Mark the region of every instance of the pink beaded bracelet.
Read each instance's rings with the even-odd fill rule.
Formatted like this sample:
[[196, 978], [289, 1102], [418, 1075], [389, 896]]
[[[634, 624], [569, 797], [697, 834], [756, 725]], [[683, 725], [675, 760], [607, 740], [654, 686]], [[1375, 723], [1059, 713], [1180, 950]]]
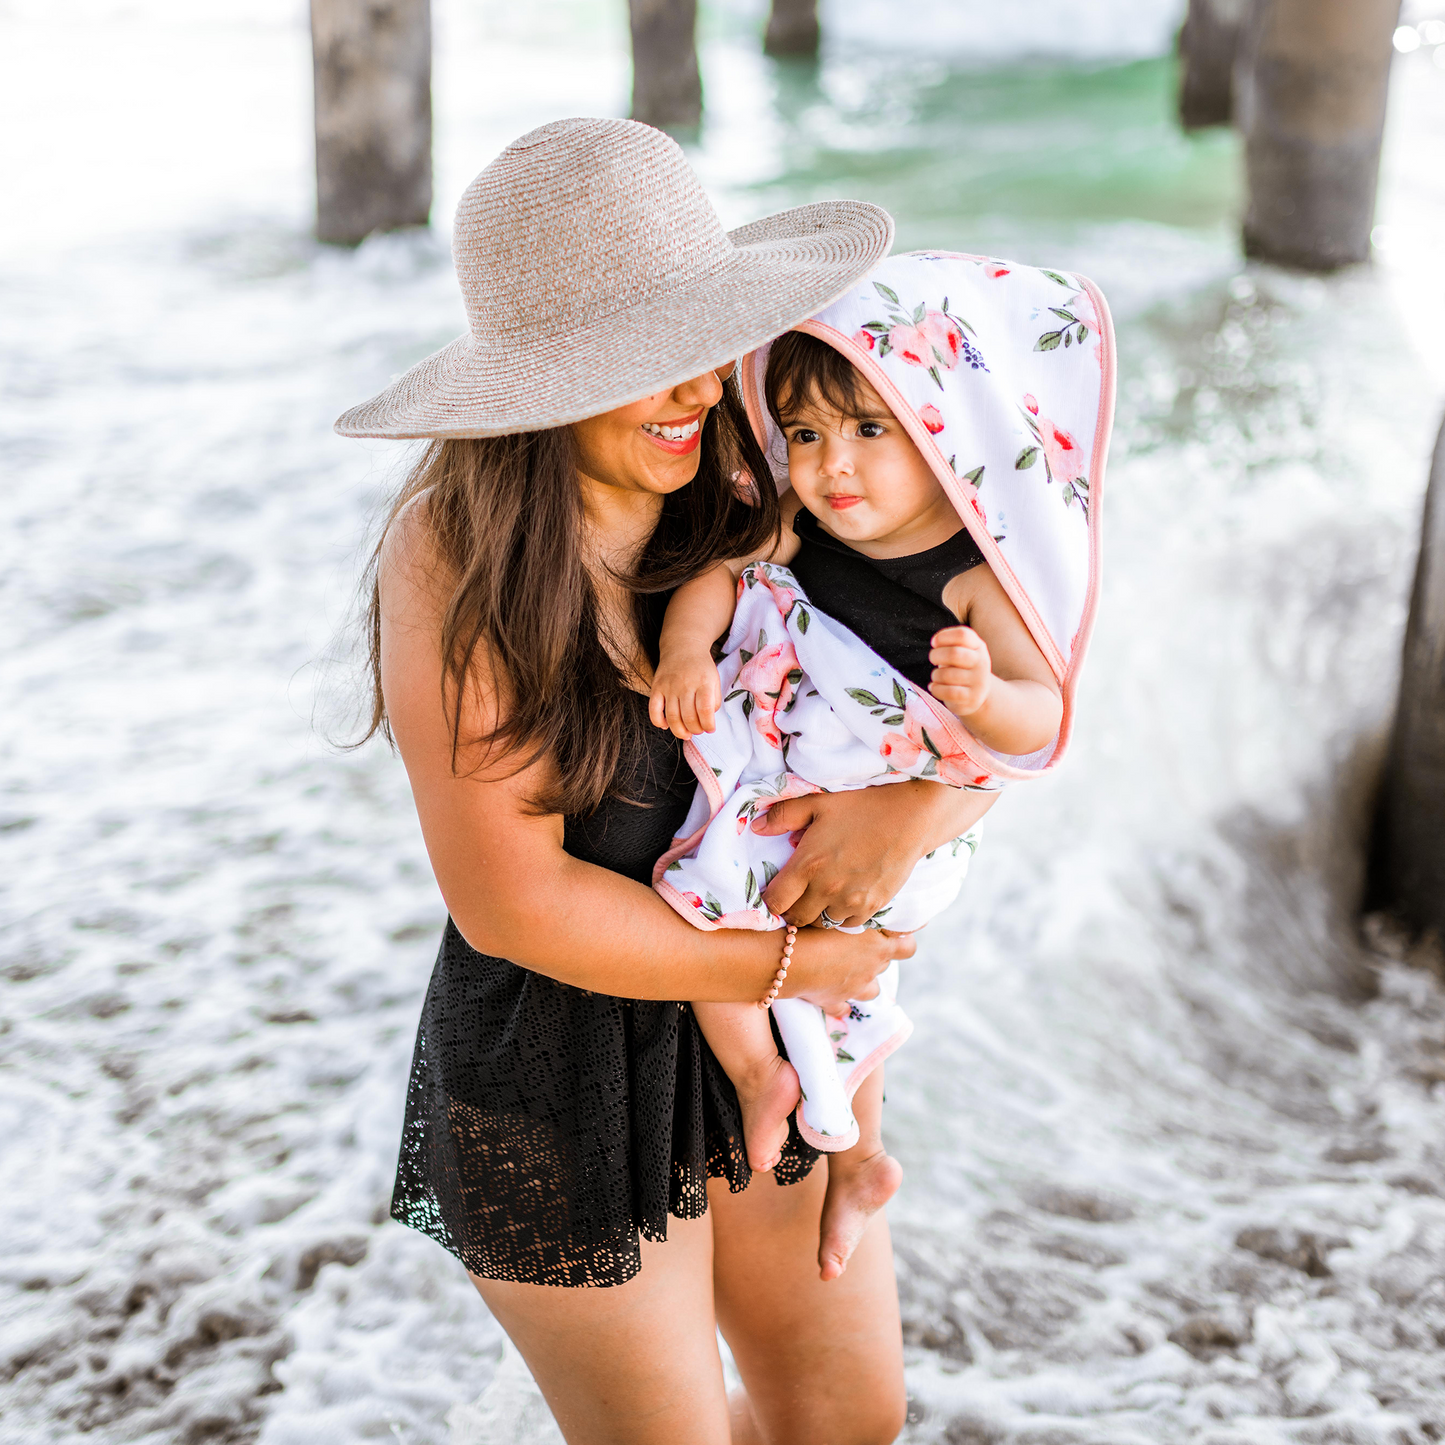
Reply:
[[775, 975], [768, 993], [759, 1001], [757, 1007], [765, 1009], [770, 1008], [786, 978], [790, 965], [798, 930], [795, 925], [787, 925], [780, 965]]

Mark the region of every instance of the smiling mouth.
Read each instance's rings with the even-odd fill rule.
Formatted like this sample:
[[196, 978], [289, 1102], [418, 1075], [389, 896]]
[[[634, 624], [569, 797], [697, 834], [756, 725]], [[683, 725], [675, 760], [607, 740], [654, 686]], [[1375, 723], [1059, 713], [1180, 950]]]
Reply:
[[700, 427], [700, 419], [696, 417], [689, 422], [678, 425], [647, 423], [642, 424], [642, 429], [651, 435], [667, 441], [685, 441], [696, 435]]
[[836, 511], [848, 509], [862, 500], [860, 496], [852, 495], [839, 495], [826, 497], [829, 507]]

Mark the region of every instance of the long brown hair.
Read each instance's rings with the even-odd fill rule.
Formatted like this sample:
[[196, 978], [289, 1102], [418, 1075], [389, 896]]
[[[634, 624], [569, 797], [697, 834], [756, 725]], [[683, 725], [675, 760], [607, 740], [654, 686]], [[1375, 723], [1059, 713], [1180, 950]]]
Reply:
[[[463, 745], [481, 744], [485, 756], [512, 755], [519, 770], [546, 754], [554, 765], [531, 804], [541, 813], [587, 814], [614, 792], [619, 763], [651, 726], [623, 693], [628, 682], [603, 643], [596, 590], [584, 560], [582, 499], [572, 432], [566, 427], [494, 438], [433, 440], [410, 472], [389, 511], [367, 573], [370, 597], [365, 616], [373, 712], [362, 741], [379, 731], [392, 740], [381, 687], [379, 561], [388, 533], [402, 512], [419, 496], [429, 537], [452, 588], [442, 621], [443, 703], [451, 729], [453, 770]], [[631, 593], [638, 636], [654, 666], [663, 612], [672, 590], [722, 559], [763, 553], [778, 535], [779, 502], [733, 381], [703, 423], [699, 469], [692, 483], [664, 497], [659, 521], [633, 572], [613, 575]], [[480, 650], [497, 680], [503, 709], [495, 730], [477, 739], [462, 737], [463, 698]]]

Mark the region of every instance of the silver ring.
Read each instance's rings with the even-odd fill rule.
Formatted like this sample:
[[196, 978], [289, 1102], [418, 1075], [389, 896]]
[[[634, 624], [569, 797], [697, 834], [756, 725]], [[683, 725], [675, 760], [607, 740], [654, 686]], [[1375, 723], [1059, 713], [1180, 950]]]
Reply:
[[837, 928], [843, 926], [836, 920], [832, 919], [826, 908], [820, 913], [820, 920], [828, 926], [833, 928]]

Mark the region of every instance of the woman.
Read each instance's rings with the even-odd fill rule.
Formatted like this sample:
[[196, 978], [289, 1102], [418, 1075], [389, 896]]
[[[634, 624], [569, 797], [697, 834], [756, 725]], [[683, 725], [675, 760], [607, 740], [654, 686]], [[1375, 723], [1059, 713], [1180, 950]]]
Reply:
[[[572, 1445], [893, 1440], [904, 1414], [899, 1317], [886, 1221], [875, 1216], [841, 1281], [823, 1285], [814, 1264], [826, 1170], [795, 1133], [771, 1177], [749, 1177], [736, 1096], [680, 1000], [759, 1000], [779, 967], [780, 934], [695, 931], [645, 885], [688, 804], [694, 783], [675, 739], [646, 722], [661, 609], [670, 589], [721, 558], [765, 547], [777, 527], [777, 500], [746, 483], [768, 474], [727, 379], [732, 359], [838, 296], [886, 254], [893, 228], [885, 213], [857, 202], [824, 202], [725, 233], [677, 147], [659, 133], [626, 121], [562, 121], [521, 137], [473, 182], [459, 207], [454, 246], [470, 332], [337, 423], [344, 435], [434, 438], [401, 494], [377, 552], [372, 620], [376, 718], [401, 750], [449, 920], [419, 1030], [393, 1214], [454, 1251], [526, 1360]], [[985, 800], [928, 782], [780, 805], [764, 826], [805, 833], [768, 899], [794, 923], [861, 920], [889, 898], [920, 856], [977, 819]], [[878, 972], [914, 950], [908, 937], [804, 928], [783, 991], [824, 1004], [873, 995]], [[747, 1386], [728, 1401], [714, 1331], [721, 1325]]]

